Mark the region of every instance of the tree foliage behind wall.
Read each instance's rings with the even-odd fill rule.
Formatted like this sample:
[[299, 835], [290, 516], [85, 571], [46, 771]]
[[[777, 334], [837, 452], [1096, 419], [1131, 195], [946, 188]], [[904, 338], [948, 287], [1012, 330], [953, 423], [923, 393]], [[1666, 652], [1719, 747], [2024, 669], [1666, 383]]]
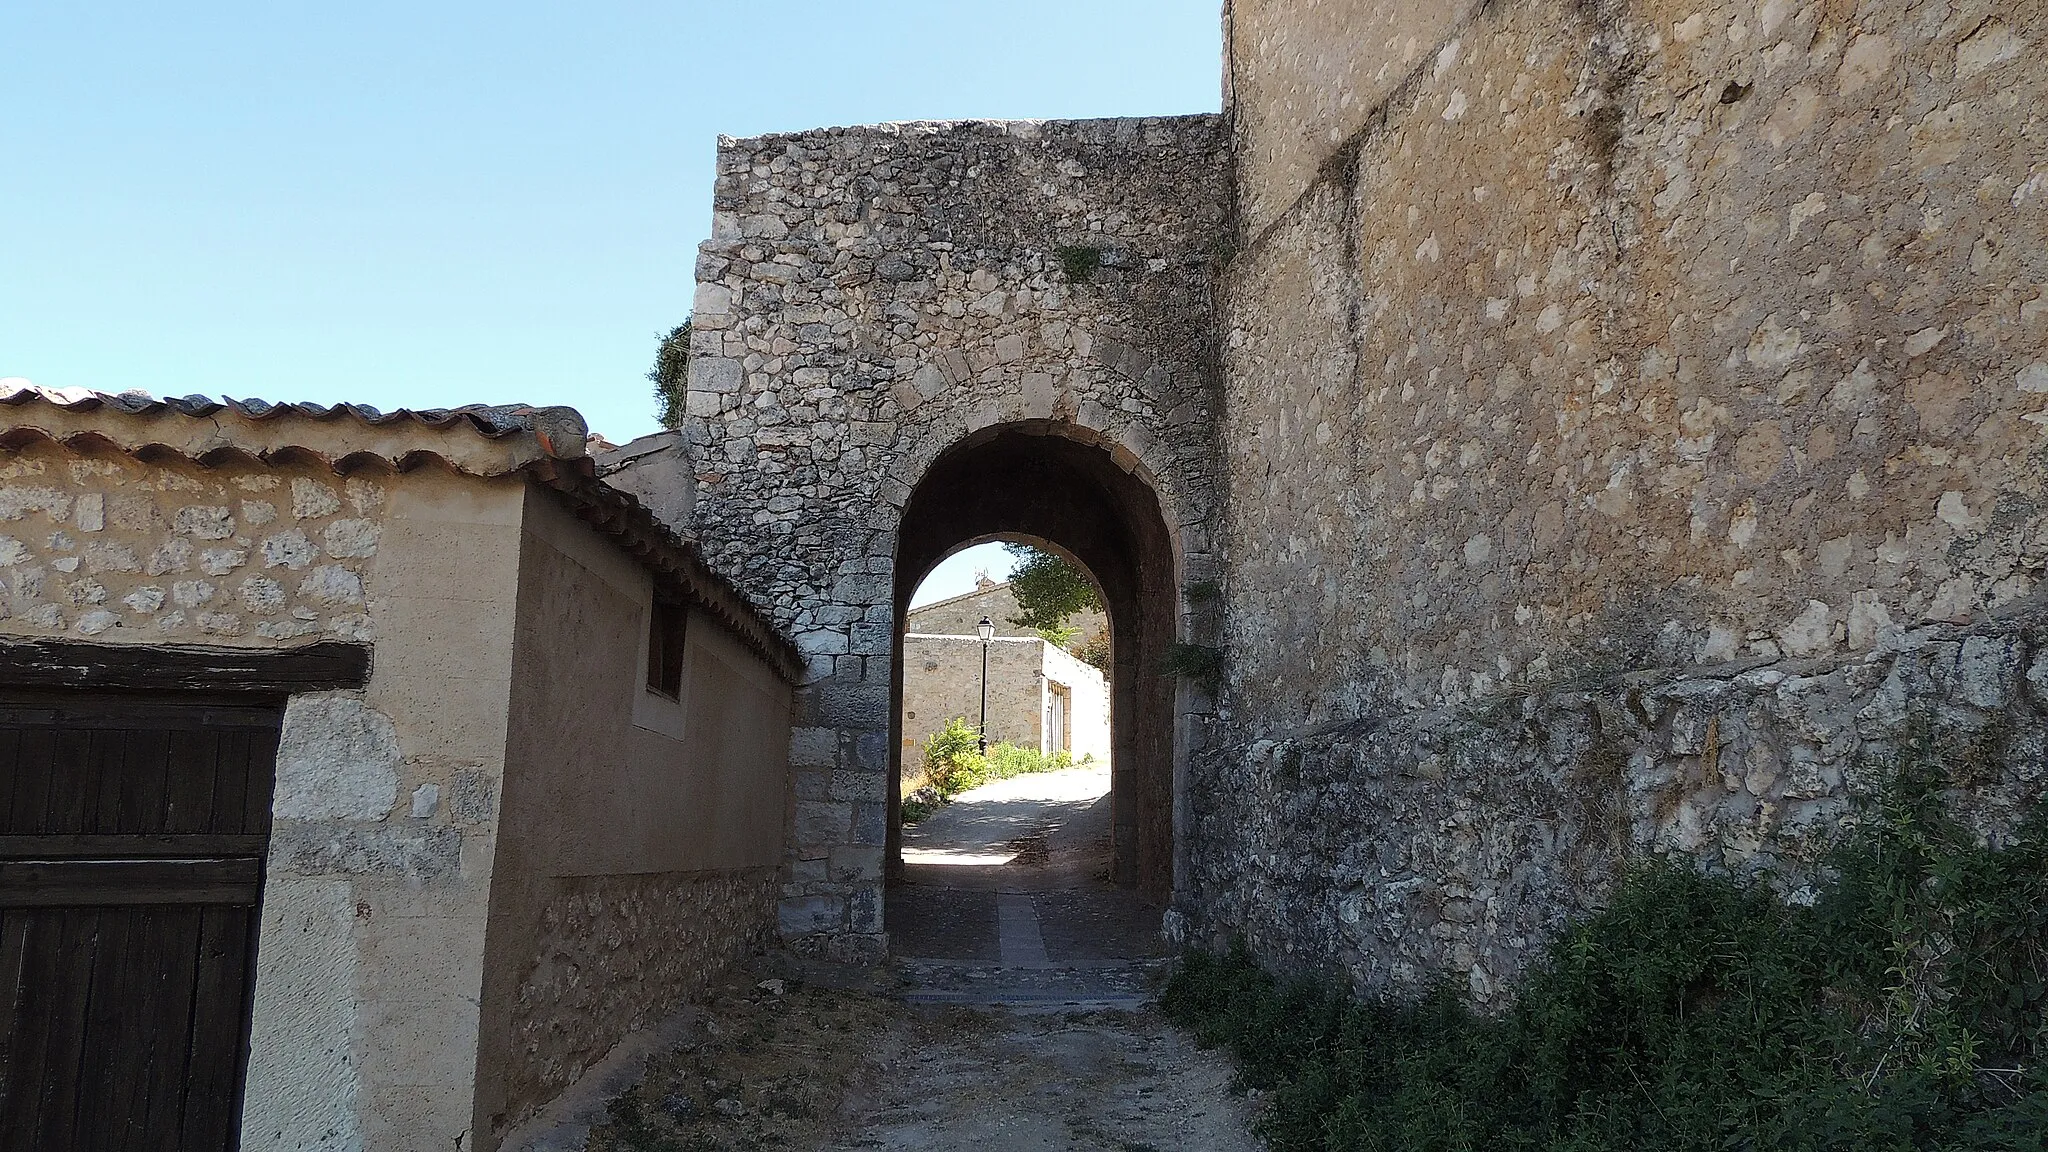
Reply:
[[647, 379], [654, 384], [654, 395], [658, 404], [657, 418], [665, 429], [680, 428], [685, 412], [691, 333], [691, 320], [687, 319], [660, 338], [654, 365], [647, 374]]
[[1075, 638], [1077, 631], [1069, 622], [1074, 615], [1087, 611], [1101, 611], [1103, 606], [1095, 587], [1086, 575], [1059, 557], [1026, 544], [1005, 542], [1003, 547], [1015, 564], [1009, 581], [1021, 613], [1009, 619], [1011, 624], [1035, 629], [1045, 640], [1064, 647]]
[[1107, 675], [1111, 671], [1112, 642], [1106, 621], [1091, 634], [1080, 639], [1071, 650], [1076, 657]]

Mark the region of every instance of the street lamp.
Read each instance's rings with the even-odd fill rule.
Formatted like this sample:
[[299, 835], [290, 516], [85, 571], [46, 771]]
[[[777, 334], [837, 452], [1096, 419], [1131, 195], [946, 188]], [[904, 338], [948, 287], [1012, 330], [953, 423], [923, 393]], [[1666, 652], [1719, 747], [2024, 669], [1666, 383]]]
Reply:
[[982, 755], [986, 755], [988, 744], [986, 734], [989, 647], [995, 632], [995, 626], [989, 617], [984, 616], [976, 626], [976, 631], [982, 645], [981, 698], [981, 712], [979, 730], [979, 750]]

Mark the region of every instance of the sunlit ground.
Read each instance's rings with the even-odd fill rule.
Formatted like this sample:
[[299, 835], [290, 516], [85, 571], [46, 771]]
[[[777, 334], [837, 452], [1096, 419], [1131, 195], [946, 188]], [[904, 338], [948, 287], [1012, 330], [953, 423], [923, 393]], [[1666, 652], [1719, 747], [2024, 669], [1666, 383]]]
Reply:
[[1108, 762], [1100, 761], [1090, 765], [1054, 772], [1020, 775], [965, 792], [923, 821], [904, 829], [902, 855], [906, 864], [998, 867], [1018, 862], [1021, 850], [1016, 843], [1029, 837], [1058, 836], [1089, 814], [1091, 808], [1109, 794], [1111, 778]]

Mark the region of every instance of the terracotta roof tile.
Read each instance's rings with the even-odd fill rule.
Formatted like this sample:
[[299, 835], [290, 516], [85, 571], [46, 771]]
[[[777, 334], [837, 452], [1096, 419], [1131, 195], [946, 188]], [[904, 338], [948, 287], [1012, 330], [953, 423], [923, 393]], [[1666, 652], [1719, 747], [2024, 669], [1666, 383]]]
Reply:
[[[513, 470], [537, 458], [574, 459], [585, 456], [588, 428], [581, 415], [568, 406], [474, 405], [443, 409], [383, 411], [369, 405], [290, 402], [196, 396], [158, 398], [139, 391], [108, 393], [79, 388], [48, 389], [17, 378], [0, 380], [0, 447], [14, 447], [40, 436], [65, 442], [88, 436], [127, 451], [166, 450], [195, 459], [210, 452], [239, 450], [262, 457], [292, 447], [336, 463], [364, 453], [398, 466], [420, 453], [440, 458], [460, 471], [491, 475]], [[379, 433], [371, 437], [349, 436], [348, 427]], [[449, 436], [473, 435], [469, 449]], [[496, 443], [497, 450], [473, 450]]]
[[[570, 424], [583, 425], [582, 417], [572, 407], [519, 405], [465, 405], [452, 408], [384, 411], [370, 405], [351, 403], [325, 405], [309, 402], [274, 402], [261, 399], [208, 398], [204, 396], [154, 397], [143, 391], [107, 393], [81, 388], [43, 388], [21, 379], [0, 379], [0, 403], [19, 405], [39, 401], [76, 411], [90, 411], [104, 407], [139, 416], [170, 412], [201, 419], [226, 409], [252, 420], [269, 420], [284, 417], [324, 421], [352, 417], [370, 426], [409, 422], [436, 429], [464, 423], [479, 434], [492, 439], [524, 432], [550, 431]], [[587, 426], [563, 445], [548, 444], [551, 456], [578, 457], [588, 435]]]
[[0, 381], [0, 451], [44, 440], [86, 449], [105, 447], [145, 457], [167, 452], [207, 466], [227, 458], [316, 458], [339, 471], [379, 464], [404, 470], [431, 459], [476, 476], [521, 473], [562, 494], [579, 515], [689, 600], [712, 614], [791, 682], [801, 682], [803, 658], [772, 621], [708, 564], [696, 545], [659, 520], [632, 495], [604, 484], [587, 452], [587, 425], [573, 408], [505, 405], [383, 412], [368, 405], [291, 403], [199, 397], [157, 398], [138, 392], [111, 394], [80, 389], [48, 389], [12, 378]]

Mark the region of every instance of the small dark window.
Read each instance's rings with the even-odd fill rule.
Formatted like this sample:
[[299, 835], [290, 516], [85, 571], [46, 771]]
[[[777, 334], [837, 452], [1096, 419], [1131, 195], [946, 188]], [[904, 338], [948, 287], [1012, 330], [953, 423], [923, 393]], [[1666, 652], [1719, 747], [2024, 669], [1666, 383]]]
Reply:
[[653, 606], [648, 646], [647, 681], [648, 689], [673, 699], [680, 699], [684, 665], [684, 654], [688, 612], [684, 605], [656, 602]]

